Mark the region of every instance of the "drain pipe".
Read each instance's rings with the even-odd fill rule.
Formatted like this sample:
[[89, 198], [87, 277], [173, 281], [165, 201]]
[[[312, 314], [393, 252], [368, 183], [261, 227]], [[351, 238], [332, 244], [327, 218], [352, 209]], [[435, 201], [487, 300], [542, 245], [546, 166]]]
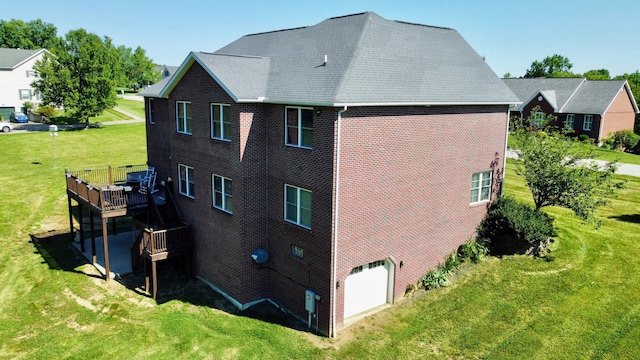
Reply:
[[332, 337], [337, 338], [337, 327], [336, 323], [337, 319], [336, 311], [337, 307], [337, 280], [338, 230], [339, 220], [338, 222], [339, 210], [339, 195], [340, 173], [341, 126], [342, 114], [349, 109], [345, 105], [343, 109], [338, 111], [337, 118], [336, 154], [335, 179], [334, 219], [333, 238], [333, 278], [332, 284], [333, 288], [332, 311]]

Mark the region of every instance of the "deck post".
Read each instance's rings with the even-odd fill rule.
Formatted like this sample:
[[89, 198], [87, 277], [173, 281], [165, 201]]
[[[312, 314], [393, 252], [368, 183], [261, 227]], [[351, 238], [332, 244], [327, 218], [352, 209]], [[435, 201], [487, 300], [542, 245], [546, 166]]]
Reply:
[[112, 168], [110, 164], [108, 167], [108, 169], [109, 185], [113, 185], [113, 177]]
[[[96, 255], [95, 233], [94, 217], [94, 213], [90, 211], [90, 228], [91, 238], [92, 258], [92, 264], [94, 264], [97, 262]], [[84, 253], [84, 240], [82, 243], [82, 250]]]
[[102, 229], [104, 254], [105, 268], [106, 277], [106, 281], [110, 281], [110, 268], [109, 264], [108, 243], [108, 237], [107, 218], [102, 217]]
[[84, 222], [83, 217], [82, 206], [79, 202], [78, 205], [79, 225], [81, 250], [84, 252], [85, 247], [84, 244], [85, 239], [84, 236]]
[[157, 277], [157, 262], [152, 260], [151, 259], [152, 274], [153, 290], [153, 294], [152, 292], [153, 299], [156, 299], [157, 295], [157, 288], [158, 284]]
[[68, 207], [69, 217], [70, 231], [71, 241], [72, 243], [75, 241], [74, 232], [73, 219], [72, 206], [71, 197], [72, 196], [68, 195]]

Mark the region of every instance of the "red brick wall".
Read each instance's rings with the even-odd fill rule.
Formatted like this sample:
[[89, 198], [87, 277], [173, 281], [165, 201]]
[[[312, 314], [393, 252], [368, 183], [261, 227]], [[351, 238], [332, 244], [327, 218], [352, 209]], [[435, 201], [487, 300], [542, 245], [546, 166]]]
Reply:
[[[175, 198], [185, 221], [192, 225], [195, 242], [195, 258], [196, 273], [242, 303], [264, 298], [267, 294], [267, 270], [258, 268], [249, 255], [258, 247], [267, 247], [265, 232], [266, 224], [264, 217], [266, 202], [262, 195], [265, 191], [264, 140], [264, 111], [262, 106], [235, 104], [228, 94], [213, 80], [199, 64], [194, 63], [171, 93], [168, 100], [168, 107], [163, 124], [168, 130], [162, 134], [166, 139], [150, 138], [150, 141], [169, 141], [171, 151], [164, 155], [170, 158], [169, 174], [173, 179]], [[231, 104], [232, 133], [230, 142], [211, 139], [210, 116], [210, 103]], [[233, 215], [212, 207], [212, 173], [232, 179], [233, 183]], [[192, 135], [179, 134], [176, 130], [175, 101], [190, 101], [192, 110]], [[195, 187], [195, 199], [178, 194], [178, 163], [194, 167]], [[156, 111], [156, 126], [160, 125], [160, 119]], [[153, 159], [163, 158], [154, 154]]]
[[622, 88], [618, 93], [609, 108], [604, 115], [604, 120], [601, 135], [602, 138], [606, 138], [616, 131], [628, 129], [633, 131], [635, 119], [635, 113], [628, 93], [626, 88]]
[[[391, 259], [395, 264], [395, 299], [402, 297], [407, 285], [414, 284], [429, 269], [434, 267], [448, 254], [474, 235], [476, 227], [485, 215], [487, 203], [469, 205], [472, 173], [493, 170], [495, 176], [502, 173], [507, 113], [507, 107], [472, 107], [352, 108], [344, 113], [341, 144], [338, 252], [339, 250], [337, 278], [342, 284], [353, 267], [381, 259]], [[337, 311], [338, 323], [342, 323], [344, 286], [338, 289]], [[405, 266], [399, 268], [400, 260]]]

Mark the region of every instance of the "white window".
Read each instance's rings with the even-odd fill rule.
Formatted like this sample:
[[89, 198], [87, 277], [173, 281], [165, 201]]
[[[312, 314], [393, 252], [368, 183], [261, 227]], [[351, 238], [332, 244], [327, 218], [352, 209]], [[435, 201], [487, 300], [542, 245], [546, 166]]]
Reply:
[[179, 133], [188, 134], [192, 134], [192, 125], [191, 104], [190, 102], [182, 101], [176, 101], [176, 110], [177, 132]]
[[148, 99], [148, 115], [149, 123], [151, 124], [155, 124], [154, 113], [154, 102], [152, 98]]
[[37, 72], [34, 70], [26, 70], [26, 77], [29, 78], [37, 77]]
[[211, 138], [215, 139], [231, 141], [231, 138], [230, 106], [222, 104], [211, 104]]
[[285, 143], [288, 145], [306, 148], [312, 148], [313, 130], [313, 109], [307, 108], [286, 107], [285, 123], [286, 127], [285, 132]]
[[575, 114], [567, 114], [566, 117], [564, 125], [565, 129], [569, 130], [573, 130], [574, 128], [575, 118]]
[[304, 249], [296, 245], [291, 245], [291, 252], [294, 256], [302, 259], [303, 257], [304, 259]]
[[470, 201], [472, 203], [476, 203], [490, 200], [492, 172], [490, 171], [475, 173], [472, 176], [471, 194]]
[[542, 111], [537, 111], [537, 112], [533, 114], [531, 121], [531, 126], [540, 127], [543, 125], [545, 118], [545, 113], [541, 112]]
[[221, 210], [231, 213], [233, 212], [232, 199], [232, 180], [221, 176], [216, 175], [212, 175], [213, 191], [213, 206]]
[[311, 204], [312, 206], [311, 198], [312, 192], [301, 188], [289, 185], [285, 185], [285, 202], [284, 206], [285, 208], [284, 213], [285, 220], [309, 229], [311, 228]]
[[20, 100], [31, 100], [32, 96], [32, 94], [31, 89], [20, 89], [19, 92], [19, 96]]
[[584, 116], [583, 129], [585, 131], [590, 131], [592, 130], [593, 122], [593, 115], [586, 115]]
[[179, 191], [180, 194], [193, 198], [194, 198], [194, 171], [193, 167], [181, 164], [178, 164]]

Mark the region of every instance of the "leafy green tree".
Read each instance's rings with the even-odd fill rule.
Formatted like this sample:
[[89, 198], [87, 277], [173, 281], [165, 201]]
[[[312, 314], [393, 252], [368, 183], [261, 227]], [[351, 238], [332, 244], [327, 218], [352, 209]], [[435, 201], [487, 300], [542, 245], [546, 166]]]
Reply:
[[125, 73], [135, 91], [140, 87], [154, 83], [160, 80], [161, 76], [160, 72], [155, 70], [153, 62], [146, 56], [145, 50], [138, 46], [125, 63]]
[[[539, 209], [546, 206], [560, 206], [570, 209], [579, 217], [586, 222], [591, 222], [599, 225], [600, 221], [595, 214], [598, 208], [607, 204], [607, 196], [613, 194], [621, 184], [612, 178], [616, 170], [615, 162], [608, 162], [603, 168], [594, 163], [585, 162], [586, 159], [592, 158], [592, 148], [571, 140], [555, 130], [542, 124], [538, 126], [542, 131], [532, 129], [525, 126], [519, 127], [511, 133], [516, 151], [521, 161], [517, 164], [517, 173], [523, 176], [532, 193], [535, 208]], [[528, 122], [534, 121], [535, 114], [532, 112]], [[551, 119], [547, 117], [545, 123]], [[540, 122], [536, 117], [535, 121]]]
[[21, 20], [12, 19], [11, 21], [0, 20], [0, 47], [9, 48], [34, 49], [38, 49], [42, 48], [53, 49], [61, 44], [61, 40], [57, 35], [57, 28], [52, 24], [44, 22], [40, 19], [25, 22]]
[[589, 80], [610, 80], [611, 78], [609, 71], [606, 69], [598, 69], [596, 70], [590, 70], [584, 73], [583, 76]]
[[[640, 106], [640, 71], [637, 70], [636, 72], [630, 74], [626, 73], [622, 75], [617, 76], [613, 79], [618, 80], [626, 80], [629, 84], [631, 90], [636, 100], [637, 105]], [[636, 114], [634, 129], [635, 133], [640, 135], [640, 114]]]
[[573, 65], [568, 58], [557, 54], [545, 58], [541, 61], [534, 61], [531, 66], [526, 72], [524, 76], [525, 78], [546, 77], [551, 77], [555, 78], [560, 77], [575, 77], [578, 75], [571, 72]]
[[113, 64], [113, 54], [110, 50], [110, 41], [107, 37], [104, 41], [95, 34], [88, 33], [83, 29], [69, 31], [59, 49], [55, 49], [53, 57], [45, 54], [44, 58], [36, 63], [34, 69], [40, 73], [40, 79], [31, 84], [42, 94], [43, 103], [64, 107], [71, 115], [88, 124], [89, 118], [101, 114], [105, 109], [112, 108], [115, 104], [116, 97], [113, 78], [116, 74]]

